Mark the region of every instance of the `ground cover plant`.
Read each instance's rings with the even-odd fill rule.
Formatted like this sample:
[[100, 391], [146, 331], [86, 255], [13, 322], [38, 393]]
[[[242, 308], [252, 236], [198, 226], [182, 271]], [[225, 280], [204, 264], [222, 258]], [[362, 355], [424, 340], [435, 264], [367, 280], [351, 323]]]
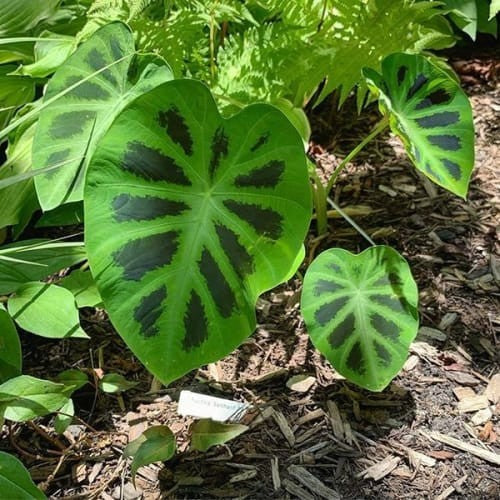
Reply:
[[[418, 289], [408, 264], [396, 249], [367, 240], [371, 246], [357, 255], [336, 247], [325, 251], [304, 268], [304, 240], [310, 230], [321, 237], [329, 231], [327, 205], [344, 214], [330, 195], [343, 168], [371, 141], [389, 128], [401, 141], [410, 160], [423, 177], [465, 199], [474, 163], [474, 130], [470, 103], [449, 66], [427, 50], [449, 47], [457, 40], [448, 16], [470, 35], [478, 27], [452, 2], [361, 0], [354, 2], [335, 0], [288, 2], [55, 1], [44, 4], [24, 0], [14, 9], [0, 7], [0, 141], [4, 141], [6, 158], [0, 169], [0, 232], [10, 242], [0, 247], [0, 377], [0, 410], [2, 419], [18, 423], [55, 413], [56, 432], [64, 432], [73, 420], [72, 393], [91, 382], [105, 392], [120, 393], [132, 385], [117, 374], [106, 374], [98, 383], [79, 370], [64, 371], [53, 382], [22, 374], [21, 349], [17, 329], [48, 338], [73, 339], [89, 337], [80, 324], [79, 308], [100, 306], [105, 310], [119, 335], [158, 381], [166, 385], [195, 369], [228, 355], [252, 334], [256, 326], [256, 303], [261, 294], [304, 272], [301, 309], [311, 340], [339, 374], [371, 391], [382, 391], [401, 370], [418, 330]], [[304, 109], [314, 108], [335, 90], [339, 107], [353, 91], [359, 109], [376, 100], [382, 116], [370, 133], [351, 151], [324, 182], [306, 152], [310, 129]], [[176, 450], [173, 435], [167, 427], [151, 428], [125, 452], [134, 458], [132, 474], [142, 465], [172, 457]], [[238, 435], [243, 429], [203, 422], [193, 433], [193, 447], [202, 451]], [[33, 484], [19, 472], [18, 484], [8, 482], [20, 465], [13, 457], [1, 453], [0, 478], [11, 492], [33, 498]], [[24, 239], [24, 232], [36, 223], [40, 228], [83, 226], [83, 232], [64, 229], [52, 239]]]

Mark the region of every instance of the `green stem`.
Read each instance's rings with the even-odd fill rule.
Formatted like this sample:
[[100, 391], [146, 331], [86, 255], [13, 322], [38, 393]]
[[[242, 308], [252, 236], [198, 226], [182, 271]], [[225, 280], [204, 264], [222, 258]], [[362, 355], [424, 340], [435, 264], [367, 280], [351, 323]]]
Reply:
[[327, 194], [323, 185], [316, 171], [317, 170], [312, 170], [311, 175], [314, 185], [312, 186], [314, 207], [316, 212], [317, 228], [318, 235], [326, 234], [327, 229], [327, 207], [326, 203], [327, 199]]
[[[336, 180], [341, 172], [346, 166], [369, 142], [386, 129], [389, 123], [389, 118], [387, 116], [382, 119], [364, 139], [350, 152], [338, 166], [334, 171], [331, 176], [326, 187], [326, 194], [329, 194]], [[326, 201], [325, 204], [326, 207]]]

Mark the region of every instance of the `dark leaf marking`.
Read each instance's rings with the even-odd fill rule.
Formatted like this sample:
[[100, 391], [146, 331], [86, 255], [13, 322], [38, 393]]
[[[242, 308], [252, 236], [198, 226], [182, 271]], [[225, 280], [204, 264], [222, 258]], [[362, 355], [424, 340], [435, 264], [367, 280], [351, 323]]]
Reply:
[[366, 371], [365, 365], [362, 348], [360, 342], [356, 342], [353, 346], [347, 358], [346, 365], [353, 371], [362, 374]]
[[427, 162], [424, 167], [427, 173], [435, 178], [436, 180], [441, 181], [441, 176], [436, 172], [434, 170], [428, 162]]
[[200, 271], [204, 278], [205, 278], [206, 284], [211, 294], [215, 304], [221, 315], [225, 318], [229, 318], [237, 305], [234, 293], [214, 258], [208, 250], [204, 248], [199, 265]]
[[349, 301], [348, 297], [341, 297], [326, 303], [321, 306], [316, 310], [315, 314], [315, 318], [318, 323], [322, 326], [326, 326], [345, 305]]
[[183, 341], [183, 347], [187, 352], [201, 345], [208, 338], [208, 322], [201, 299], [197, 293], [192, 289], [190, 298], [184, 318], [185, 334]]
[[272, 160], [262, 167], [255, 169], [244, 175], [237, 176], [235, 180], [235, 185], [238, 187], [275, 187], [280, 181], [285, 168], [285, 162], [280, 160]]
[[149, 147], [137, 141], [128, 143], [128, 148], [123, 161], [122, 168], [147, 180], [162, 181], [187, 186], [192, 184], [180, 166], [176, 164], [174, 160], [155, 149]]
[[[105, 59], [101, 53], [94, 47], [88, 54], [86, 60], [89, 65], [95, 72], [100, 70], [109, 64]], [[110, 69], [108, 68], [104, 70], [95, 76], [101, 76], [105, 79], [114, 87], [119, 87], [119, 83]]]
[[425, 75], [421, 74], [420, 74], [416, 77], [415, 81], [409, 90], [407, 96], [407, 100], [411, 99], [423, 86], [427, 83], [428, 79]]
[[110, 39], [110, 46], [112, 54], [114, 60], [118, 60], [122, 58], [124, 56], [124, 52], [122, 48], [118, 39], [114, 37]]
[[137, 281], [150, 271], [170, 264], [178, 248], [178, 242], [179, 232], [175, 231], [170, 231], [164, 233], [153, 235], [130, 241], [119, 250], [113, 253], [113, 258], [117, 265], [121, 266], [124, 270], [123, 275], [125, 279]]
[[165, 128], [166, 131], [170, 138], [183, 149], [186, 155], [190, 156], [193, 152], [193, 140], [189, 129], [184, 118], [177, 107], [174, 105], [166, 111], [159, 112], [158, 119], [160, 125]]
[[211, 145], [211, 151], [212, 153], [209, 168], [209, 174], [211, 179], [213, 179], [222, 159], [228, 155], [229, 140], [227, 135], [226, 135], [223, 127], [219, 126], [215, 132]]
[[172, 216], [179, 215], [190, 207], [185, 203], [152, 196], [134, 196], [124, 193], [115, 197], [112, 202], [112, 206], [115, 220], [122, 222], [133, 220], [139, 221], [146, 220], [152, 220], [158, 217], [171, 215]]
[[260, 205], [243, 203], [232, 200], [225, 200], [224, 203], [225, 207], [254, 228], [259, 235], [266, 236], [274, 240], [279, 239], [283, 231], [282, 225], [283, 217], [277, 212], [268, 208], [262, 208]]
[[416, 162], [419, 163], [421, 159], [421, 155], [420, 150], [416, 147], [414, 147], [414, 154]]
[[441, 159], [442, 163], [449, 173], [455, 180], [459, 180], [461, 177], [461, 170], [460, 166], [456, 163], [450, 160], [446, 159]]
[[[90, 81], [86, 81], [81, 83], [71, 91], [68, 95], [72, 97], [78, 98], [98, 100], [106, 100], [111, 98], [111, 95], [108, 90], [102, 87], [97, 83]], [[77, 76], [72, 76], [67, 79], [64, 85], [64, 88], [67, 88], [81, 81], [81, 78]]]
[[402, 298], [395, 297], [388, 295], [373, 295], [369, 298], [381, 305], [385, 306], [398, 313], [406, 313], [406, 301]]
[[231, 263], [237, 274], [242, 278], [254, 272], [254, 264], [253, 259], [244, 246], [239, 243], [238, 236], [233, 231], [222, 225], [217, 224], [215, 228], [221, 247]]
[[87, 111], [71, 111], [59, 114], [55, 117], [50, 127], [50, 135], [55, 139], [59, 139], [68, 138], [82, 133], [87, 125], [87, 123], [95, 118], [95, 112]]
[[[62, 163], [67, 160], [71, 151], [70, 147], [62, 150], [51, 153], [46, 162], [46, 166], [54, 166]], [[59, 171], [56, 169], [49, 171], [44, 176], [49, 179], [53, 177]]]
[[402, 284], [400, 279], [398, 275], [396, 273], [390, 272], [389, 273], [383, 276], [377, 280], [374, 284], [374, 286], [385, 286], [389, 285], [394, 287], [398, 287]]
[[159, 333], [159, 329], [156, 323], [163, 311], [162, 303], [167, 298], [167, 290], [165, 286], [162, 286], [148, 295], [142, 298], [140, 304], [134, 311], [134, 319], [141, 324], [141, 329], [139, 332], [143, 337], [148, 338], [156, 335]]
[[392, 340], [397, 340], [400, 333], [400, 329], [397, 324], [392, 321], [385, 318], [377, 313], [373, 313], [370, 319], [373, 328], [379, 333], [383, 336], [391, 339]]
[[387, 366], [391, 363], [392, 357], [390, 353], [383, 345], [376, 341], [374, 341], [374, 345], [377, 355], [382, 362], [383, 366]]
[[318, 296], [324, 293], [334, 293], [344, 288], [344, 285], [338, 283], [333, 281], [322, 279], [316, 281], [314, 290], [313, 295]]
[[449, 151], [455, 151], [460, 150], [461, 146], [460, 137], [453, 135], [432, 135], [427, 137], [430, 143], [444, 150]]
[[431, 93], [427, 96], [415, 106], [415, 110], [419, 110], [427, 108], [433, 105], [444, 104], [450, 101], [452, 97], [446, 90], [442, 89], [438, 89]]
[[401, 66], [398, 70], [397, 75], [397, 79], [399, 87], [403, 82], [406, 76], [408, 69], [406, 66]]
[[328, 340], [329, 344], [334, 348], [339, 348], [352, 333], [353, 333], [355, 324], [355, 317], [353, 313], [349, 313], [346, 317], [341, 323], [336, 326], [330, 334]]
[[251, 153], [256, 151], [267, 143], [269, 139], [270, 134], [271, 133], [267, 132], [260, 136], [256, 142], [250, 149]]
[[333, 270], [334, 272], [341, 273], [341, 268], [338, 264], [334, 263], [330, 263], [326, 266], [329, 268]]
[[451, 125], [458, 122], [460, 118], [459, 112], [455, 111], [451, 112], [447, 111], [448, 112], [442, 112], [419, 118], [415, 120], [420, 127], [427, 128], [442, 127]]

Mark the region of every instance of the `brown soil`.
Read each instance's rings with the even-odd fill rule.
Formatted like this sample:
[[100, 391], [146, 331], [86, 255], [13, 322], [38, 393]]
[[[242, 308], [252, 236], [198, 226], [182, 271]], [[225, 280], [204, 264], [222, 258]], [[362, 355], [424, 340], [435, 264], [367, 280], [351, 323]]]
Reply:
[[[29, 468], [34, 479], [54, 498], [177, 498], [334, 498], [333, 490], [343, 498], [499, 498], [500, 470], [492, 461], [439, 442], [437, 432], [477, 449], [499, 454], [499, 404], [490, 403], [483, 419], [475, 411], [460, 412], [457, 394], [472, 405], [467, 389], [480, 396], [495, 373], [499, 372], [498, 347], [500, 260], [497, 235], [500, 131], [500, 89], [497, 84], [498, 62], [489, 58], [454, 62], [473, 101], [477, 137], [477, 165], [466, 203], [424, 180], [411, 165], [398, 141], [389, 134], [378, 138], [348, 167], [334, 190], [335, 201], [357, 213], [353, 217], [376, 242], [392, 245], [409, 260], [420, 290], [421, 325], [435, 329], [422, 331], [402, 372], [383, 393], [368, 393], [344, 381], [312, 347], [298, 311], [301, 282], [298, 276], [258, 301], [258, 330], [239, 349], [220, 362], [185, 376], [168, 388], [150, 394], [151, 378], [115, 333], [101, 310], [83, 310], [83, 323], [91, 341], [72, 340], [55, 342], [24, 334], [25, 373], [50, 379], [64, 369], [77, 367], [97, 376], [115, 371], [139, 384], [119, 397], [100, 393], [88, 384], [74, 396], [78, 419], [63, 436], [54, 435], [51, 418], [40, 419], [36, 425], [13, 425], [3, 429], [1, 447], [18, 455]], [[188, 450], [190, 420], [177, 415], [177, 399], [182, 388], [253, 404], [259, 410], [248, 431], [227, 444], [203, 454]], [[314, 133], [310, 152], [326, 175], [359, 140], [378, 118], [373, 109], [358, 117], [348, 104], [339, 113], [327, 101], [311, 116]], [[121, 457], [125, 444], [148, 425], [168, 424], [177, 435], [179, 450], [174, 460], [139, 469], [135, 491], [131, 482], [129, 463]], [[324, 249], [339, 246], [357, 252], [368, 245], [345, 221], [332, 214], [328, 236], [318, 241], [312, 228], [307, 244], [307, 262]], [[286, 381], [298, 373], [315, 377], [314, 385], [304, 393], [288, 390]], [[305, 471], [319, 482], [311, 486]]]

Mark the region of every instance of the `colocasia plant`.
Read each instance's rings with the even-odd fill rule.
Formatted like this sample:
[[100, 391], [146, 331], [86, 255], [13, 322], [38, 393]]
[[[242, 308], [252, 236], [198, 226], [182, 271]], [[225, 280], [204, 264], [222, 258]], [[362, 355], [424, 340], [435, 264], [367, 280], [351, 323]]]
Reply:
[[[166, 384], [205, 364], [222, 358], [241, 344], [255, 329], [257, 297], [295, 275], [305, 256], [303, 243], [314, 215], [319, 235], [328, 232], [327, 205], [339, 209], [328, 196], [340, 173], [362, 148], [388, 127], [400, 138], [411, 161], [422, 175], [460, 197], [466, 196], [474, 161], [474, 134], [471, 108], [450, 67], [424, 50], [453, 45], [452, 29], [444, 13], [464, 22], [464, 14], [429, 1], [337, 0], [195, 2], [148, 0], [17, 2], [0, 2], [0, 141], [8, 140], [7, 159], [0, 169], [0, 241], [7, 226], [14, 241], [0, 248], [0, 417], [20, 422], [59, 411], [54, 425], [61, 433], [73, 418], [72, 392], [88, 381], [84, 372], [63, 372], [55, 382], [22, 375], [20, 343], [16, 328], [52, 338], [87, 338], [78, 318], [78, 308], [103, 306], [119, 334], [152, 374]], [[367, 240], [373, 245], [358, 255], [336, 248], [325, 250], [305, 271], [300, 308], [313, 343], [343, 377], [369, 390], [382, 391], [399, 372], [418, 329], [418, 291], [408, 263], [395, 249]], [[341, 104], [355, 88], [359, 108], [377, 99], [382, 119], [323, 184], [304, 151], [310, 130], [303, 107], [310, 108], [336, 89]], [[137, 467], [154, 457], [163, 459], [175, 452], [169, 429], [155, 428], [128, 450]], [[38, 228], [84, 223], [85, 241], [17, 240], [39, 208]], [[11, 491], [42, 498], [16, 460], [0, 453], [0, 485], [5, 474], [18, 474]], [[131, 384], [110, 373], [99, 384], [106, 392], [121, 392]], [[152, 454], [158, 442], [165, 443], [165, 455]], [[54, 273], [81, 265], [62, 278]]]

